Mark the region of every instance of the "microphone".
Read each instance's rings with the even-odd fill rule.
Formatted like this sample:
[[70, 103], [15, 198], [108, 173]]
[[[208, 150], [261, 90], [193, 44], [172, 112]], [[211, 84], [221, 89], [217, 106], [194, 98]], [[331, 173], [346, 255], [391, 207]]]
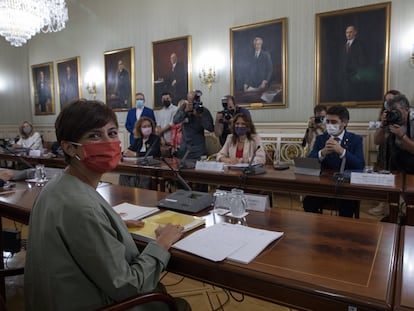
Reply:
[[149, 161], [150, 162], [148, 158], [149, 155], [152, 151], [154, 145], [155, 145], [154, 143], [150, 145], [150, 146], [144, 155], [145, 156], [141, 159], [138, 159], [137, 162], [144, 165], [149, 165]]
[[190, 151], [190, 148], [187, 147], [187, 149], [183, 157], [180, 161], [178, 169], [179, 170], [183, 169], [181, 168], [186, 168], [185, 162], [187, 158]]
[[173, 168], [172, 167], [165, 159], [164, 157], [161, 157], [161, 159], [169, 168], [174, 174], [180, 183], [185, 187], [187, 191], [192, 191], [192, 189], [188, 184], [182, 177], [179, 173], [179, 169], [178, 171]]
[[345, 171], [346, 157], [344, 156], [341, 161], [340, 169], [339, 173], [335, 173], [333, 177], [336, 182], [345, 182], [349, 180], [350, 176], [347, 175], [349, 174], [345, 174], [344, 171]]
[[183, 184], [186, 189], [179, 189], [158, 202], [158, 207], [176, 210], [188, 213], [197, 213], [206, 208], [210, 207], [213, 201], [213, 197], [208, 192], [203, 192], [193, 191], [191, 188], [181, 176], [178, 170], [173, 169], [169, 163], [161, 156], [161, 159], [175, 175], [179, 182]]
[[18, 161], [27, 166], [30, 168], [36, 168], [33, 165], [26, 160], [19, 154], [15, 152], [15, 151], [11, 149], [7, 146], [3, 144], [2, 146], [1, 144], [1, 148], [9, 153], [13, 154], [12, 155], [16, 156]]
[[258, 165], [253, 166], [253, 162], [255, 158], [257, 151], [261, 148], [260, 144], [255, 150], [251, 159], [248, 165], [248, 167], [243, 170], [243, 175], [252, 175], [263, 174], [267, 171], [261, 166], [256, 166]]

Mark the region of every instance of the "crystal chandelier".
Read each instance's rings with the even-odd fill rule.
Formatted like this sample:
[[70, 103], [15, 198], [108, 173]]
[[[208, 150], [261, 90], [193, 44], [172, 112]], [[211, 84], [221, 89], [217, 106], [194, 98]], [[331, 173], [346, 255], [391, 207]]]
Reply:
[[0, 35], [4, 37], [11, 45], [16, 47], [21, 46], [27, 42], [30, 38], [40, 31], [46, 32], [56, 32], [65, 28], [65, 24], [68, 19], [68, 12], [65, 0], [0, 0]]

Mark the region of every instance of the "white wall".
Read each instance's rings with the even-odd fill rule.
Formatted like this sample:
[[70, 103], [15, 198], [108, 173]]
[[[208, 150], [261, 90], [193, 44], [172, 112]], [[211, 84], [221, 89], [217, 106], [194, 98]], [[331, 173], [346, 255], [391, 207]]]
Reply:
[[[193, 67], [196, 68], [200, 55], [209, 50], [216, 50], [223, 57], [224, 67], [219, 73], [220, 83], [214, 84], [211, 93], [198, 81], [197, 72], [193, 72], [193, 88], [198, 88], [204, 91], [203, 99], [212, 112], [220, 110], [220, 98], [230, 92], [230, 47], [229, 28], [284, 17], [288, 17], [288, 109], [272, 109], [254, 110], [252, 113], [255, 123], [305, 122], [313, 109], [315, 95], [314, 67], [315, 61], [315, 14], [324, 12], [377, 3], [375, 0], [288, 0], [220, 0], [200, 1], [178, 0], [171, 1], [159, 0], [68, 0], [69, 14], [69, 21], [65, 30], [55, 34], [40, 34], [31, 39], [28, 45], [22, 48], [13, 48], [0, 39], [0, 82], [10, 76], [14, 79], [5, 91], [0, 88], [0, 124], [17, 123], [31, 115], [32, 105], [29, 83], [30, 65], [80, 56], [83, 87], [83, 96], [87, 97], [84, 78], [88, 71], [96, 70], [101, 78], [99, 82], [97, 98], [103, 100], [104, 96], [103, 82], [104, 61], [103, 52], [131, 46], [135, 47], [135, 78], [137, 91], [143, 91], [147, 96], [147, 102], [151, 104], [152, 98], [152, 42], [160, 40], [188, 35], [192, 35], [192, 51]], [[407, 95], [409, 99], [414, 100], [414, 67], [409, 63], [410, 48], [414, 40], [414, 24], [412, 17], [414, 10], [414, 0], [392, 0], [391, 16], [390, 87], [398, 89]], [[352, 122], [366, 122], [376, 118], [378, 109], [358, 109], [350, 109]], [[49, 116], [32, 116], [33, 122], [40, 125], [53, 125], [56, 115]], [[123, 125], [126, 113], [118, 113], [119, 121]], [[11, 110], [4, 107], [12, 99], [15, 107]], [[60, 109], [57, 101], [56, 112]], [[7, 116], [9, 111], [13, 116]]]

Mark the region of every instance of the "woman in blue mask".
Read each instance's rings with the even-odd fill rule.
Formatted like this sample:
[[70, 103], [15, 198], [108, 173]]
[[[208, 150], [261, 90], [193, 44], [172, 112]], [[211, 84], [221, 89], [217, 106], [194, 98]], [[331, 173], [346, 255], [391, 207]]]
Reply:
[[264, 148], [261, 143], [260, 136], [256, 132], [255, 127], [250, 117], [244, 114], [237, 114], [234, 118], [231, 126], [232, 134], [228, 135], [225, 143], [217, 155], [217, 161], [223, 162], [227, 164], [248, 163], [256, 151], [256, 155], [254, 160], [254, 164], [265, 164], [266, 160], [266, 156]]
[[25, 121], [20, 125], [19, 130], [20, 138], [15, 145], [12, 146], [15, 148], [21, 148], [21, 147], [30, 149], [35, 150], [42, 150], [43, 148], [42, 140], [41, 135], [37, 132], [34, 131], [33, 126], [30, 122], [26, 121]]

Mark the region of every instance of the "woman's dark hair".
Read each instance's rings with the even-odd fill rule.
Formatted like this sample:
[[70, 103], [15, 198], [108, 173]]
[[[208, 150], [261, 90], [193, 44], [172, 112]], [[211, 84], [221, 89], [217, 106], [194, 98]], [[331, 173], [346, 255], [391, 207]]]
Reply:
[[135, 131], [134, 139], [135, 138], [142, 138], [143, 136], [142, 137], [141, 127], [143, 122], [145, 121], [149, 121], [151, 125], [152, 131], [152, 133], [156, 134], [155, 133], [155, 124], [153, 120], [151, 118], [147, 117], [143, 116], [145, 117], [142, 117], [138, 120], [136, 122], [134, 127]]
[[248, 130], [246, 134], [247, 139], [250, 140], [252, 139], [252, 135], [257, 133], [256, 132], [255, 125], [254, 125], [250, 116], [242, 113], [238, 113], [233, 117], [233, 121], [231, 125], [231, 130], [233, 134], [232, 139], [232, 143], [235, 144], [237, 143], [238, 136], [236, 135], [235, 130], [235, 124], [240, 117], [246, 124], [246, 126]]
[[[94, 129], [101, 128], [111, 121], [118, 127], [118, 123], [117, 118], [112, 109], [100, 101], [81, 99], [76, 99], [65, 106], [58, 116], [55, 123], [55, 128], [57, 140], [59, 144], [64, 141], [78, 142], [85, 133]], [[71, 158], [65, 153], [65, 160], [68, 162]]]

